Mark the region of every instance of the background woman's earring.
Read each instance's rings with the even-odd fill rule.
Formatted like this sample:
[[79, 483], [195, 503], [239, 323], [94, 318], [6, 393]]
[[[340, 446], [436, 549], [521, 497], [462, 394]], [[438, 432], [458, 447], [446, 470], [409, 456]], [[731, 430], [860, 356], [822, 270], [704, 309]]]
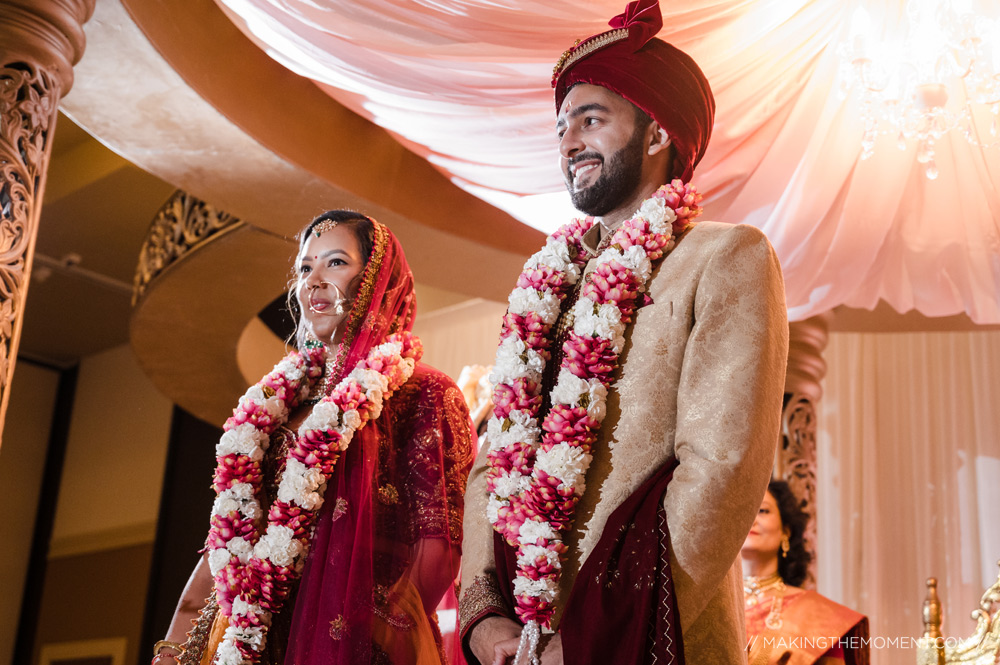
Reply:
[[786, 556], [790, 548], [789, 540], [787, 536], [783, 536], [781, 542], [781, 549], [782, 555], [781, 553], [782, 558], [788, 557]]

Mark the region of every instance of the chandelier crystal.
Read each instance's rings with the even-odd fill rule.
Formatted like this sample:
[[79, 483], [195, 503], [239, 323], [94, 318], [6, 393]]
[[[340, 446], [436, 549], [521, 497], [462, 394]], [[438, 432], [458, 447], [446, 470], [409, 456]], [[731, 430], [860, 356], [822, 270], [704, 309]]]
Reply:
[[958, 0], [910, 0], [897, 7], [895, 15], [886, 8], [890, 3], [876, 5], [887, 11], [878, 27], [862, 5], [853, 14], [848, 41], [840, 45], [840, 93], [843, 99], [853, 91], [857, 91], [863, 120], [862, 159], [872, 157], [878, 135], [896, 135], [899, 149], [906, 150], [910, 141], [916, 141], [918, 162], [924, 165], [926, 177], [933, 180], [938, 176], [934, 143], [950, 131], [960, 131], [971, 145], [989, 149], [1000, 144], [1000, 24], [996, 2], [982, 5]]

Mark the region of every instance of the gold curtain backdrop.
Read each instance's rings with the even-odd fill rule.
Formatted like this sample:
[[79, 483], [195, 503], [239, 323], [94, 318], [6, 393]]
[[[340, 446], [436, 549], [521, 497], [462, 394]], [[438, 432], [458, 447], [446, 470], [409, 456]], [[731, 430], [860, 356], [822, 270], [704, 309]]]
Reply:
[[907, 645], [922, 633], [921, 610], [927, 576], [937, 576], [946, 618], [943, 631], [946, 636], [969, 636], [975, 627], [968, 614], [977, 607], [983, 591], [997, 579], [1000, 542], [1000, 380], [995, 368], [1000, 366], [1000, 331], [940, 333], [832, 333], [824, 356], [829, 366], [819, 407], [818, 468], [819, 591], [870, 616], [872, 638], [884, 638], [885, 648], [873, 649], [874, 665], [913, 665], [916, 651], [890, 647], [889, 639], [904, 640]]

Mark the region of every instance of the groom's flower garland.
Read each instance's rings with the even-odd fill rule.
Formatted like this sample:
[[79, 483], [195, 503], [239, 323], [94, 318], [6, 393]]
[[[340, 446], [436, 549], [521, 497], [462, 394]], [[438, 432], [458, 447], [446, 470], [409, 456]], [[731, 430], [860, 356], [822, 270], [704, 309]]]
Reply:
[[561, 534], [572, 526], [575, 508], [585, 489], [585, 477], [592, 458], [590, 451], [605, 416], [607, 395], [624, 343], [624, 333], [652, 271], [652, 263], [673, 247], [675, 233], [683, 232], [700, 213], [700, 193], [676, 179], [645, 200], [633, 218], [623, 223], [614, 233], [611, 246], [600, 255], [573, 309], [573, 329], [562, 346], [563, 358], [551, 397], [552, 408], [539, 426], [542, 375], [552, 352], [554, 326], [560, 314], [561, 303], [579, 279], [587, 257], [580, 240], [596, 221], [591, 217], [572, 221], [547, 238], [545, 247], [528, 260], [509, 299], [492, 379], [494, 386], [494, 417], [489, 422], [488, 518], [495, 528], [517, 552], [517, 572], [514, 582], [517, 615], [527, 624], [550, 626], [565, 546]]
[[326, 397], [316, 404], [299, 429], [297, 438], [289, 448], [276, 499], [265, 518], [260, 503], [263, 476], [260, 466], [272, 433], [281, 426], [322, 374], [327, 348], [321, 344], [307, 345], [302, 353], [292, 352], [244, 395], [224, 427], [225, 431], [218, 444], [214, 485], [217, 495], [213, 509], [207, 547], [220, 611], [230, 619], [215, 660], [221, 665], [238, 665], [258, 661], [272, 614], [280, 609], [302, 568], [328, 480], [342, 451], [346, 450], [355, 433], [381, 414], [384, 400], [409, 379], [423, 352], [419, 339], [409, 333], [393, 334], [369, 353]]

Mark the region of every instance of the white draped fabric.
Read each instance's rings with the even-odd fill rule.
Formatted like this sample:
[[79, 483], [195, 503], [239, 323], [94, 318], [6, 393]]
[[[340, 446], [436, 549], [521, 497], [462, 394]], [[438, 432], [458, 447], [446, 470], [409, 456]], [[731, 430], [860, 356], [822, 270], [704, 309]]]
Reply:
[[921, 612], [926, 577], [937, 576], [946, 615], [944, 634], [955, 637], [972, 635], [974, 624], [968, 614], [977, 607], [983, 591], [997, 579], [1000, 554], [1000, 415], [995, 398], [1000, 392], [1000, 332], [982, 332], [870, 334], [833, 333], [824, 356], [829, 366], [819, 410], [818, 473], [818, 590], [869, 615], [877, 649], [873, 649], [873, 665], [912, 665], [916, 660], [912, 642], [922, 631]]
[[[892, 39], [904, 0], [691, 0], [663, 4], [664, 28], [659, 35], [690, 53], [708, 74], [719, 105], [712, 145], [694, 180], [709, 198], [708, 217], [759, 226], [774, 243], [785, 269], [790, 317], [799, 320], [841, 304], [872, 309], [881, 297], [901, 312], [915, 308], [930, 317], [966, 312], [978, 323], [1000, 323], [1000, 240], [999, 149], [976, 149], [954, 132], [937, 143], [938, 180], [926, 180], [912, 144], [902, 153], [893, 137], [884, 137], [870, 160], [860, 160], [863, 129], [856, 96], [838, 96], [838, 47], [848, 39], [852, 13], [865, 5], [877, 32]], [[366, 0], [217, 0], [240, 27], [278, 61], [315, 81], [335, 99], [394, 133], [401, 141], [467, 189], [545, 231], [565, 220], [569, 208], [558, 171], [550, 79], [553, 62], [574, 40], [605, 30], [608, 18], [622, 11], [626, 0]], [[994, 3], [982, 7], [1000, 13]]]

